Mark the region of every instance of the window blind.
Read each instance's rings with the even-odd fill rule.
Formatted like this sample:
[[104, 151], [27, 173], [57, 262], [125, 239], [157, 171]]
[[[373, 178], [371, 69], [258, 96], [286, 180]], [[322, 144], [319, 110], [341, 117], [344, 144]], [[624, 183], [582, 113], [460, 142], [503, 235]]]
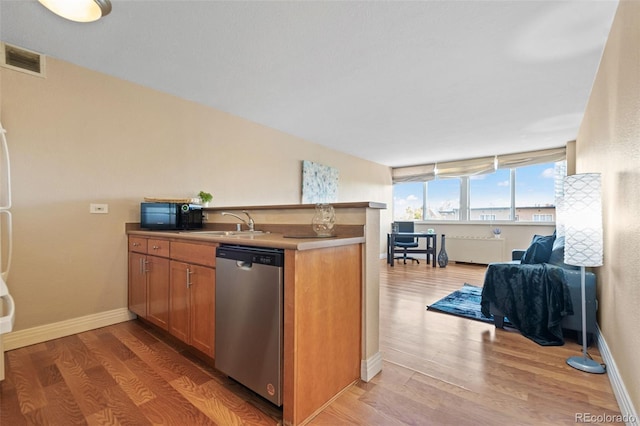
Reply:
[[479, 175], [491, 173], [495, 172], [495, 156], [487, 157], [440, 163], [436, 163], [436, 174], [438, 178], [453, 178], [458, 177]]
[[498, 169], [503, 169], [514, 168], [538, 164], [561, 161], [566, 159], [566, 147], [559, 148], [513, 154], [501, 155], [497, 156]]
[[454, 178], [466, 176], [472, 176], [493, 173], [497, 169], [506, 169], [538, 164], [561, 161], [566, 159], [566, 147], [520, 153], [486, 157], [432, 164], [392, 168], [392, 183], [417, 182], [424, 182], [439, 178]]
[[396, 168], [392, 169], [392, 183], [417, 182], [423, 182], [435, 179], [435, 164], [428, 164], [426, 165], [412, 166]]

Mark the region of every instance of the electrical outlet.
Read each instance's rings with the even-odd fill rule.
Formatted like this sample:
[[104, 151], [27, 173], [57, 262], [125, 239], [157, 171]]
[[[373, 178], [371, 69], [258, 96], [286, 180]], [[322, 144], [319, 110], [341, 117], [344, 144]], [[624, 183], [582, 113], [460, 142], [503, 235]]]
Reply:
[[108, 212], [108, 204], [97, 204], [91, 203], [90, 206], [90, 213], [93, 214], [107, 214]]
[[203, 213], [203, 221], [206, 222], [208, 221], [208, 213]]

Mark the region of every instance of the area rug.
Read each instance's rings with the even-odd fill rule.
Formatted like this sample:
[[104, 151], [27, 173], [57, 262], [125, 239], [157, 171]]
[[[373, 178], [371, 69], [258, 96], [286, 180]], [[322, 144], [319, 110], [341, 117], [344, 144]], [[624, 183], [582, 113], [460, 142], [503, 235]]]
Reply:
[[[481, 312], [481, 298], [482, 288], [469, 284], [465, 283], [461, 289], [454, 292], [434, 303], [427, 306], [427, 310], [435, 311], [471, 319], [493, 324], [494, 320], [493, 317], [487, 318]], [[509, 325], [507, 317], [505, 319], [505, 325]]]

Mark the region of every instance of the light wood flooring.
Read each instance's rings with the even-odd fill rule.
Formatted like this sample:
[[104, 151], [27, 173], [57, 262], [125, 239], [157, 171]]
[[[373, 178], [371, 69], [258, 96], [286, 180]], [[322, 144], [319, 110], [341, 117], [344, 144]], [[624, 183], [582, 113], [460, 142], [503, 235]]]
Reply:
[[[607, 375], [593, 375], [575, 370], [564, 363], [567, 357], [580, 354], [580, 347], [572, 337], [562, 347], [542, 347], [513, 331], [497, 330], [491, 325], [425, 310], [427, 306], [467, 283], [481, 285], [485, 267], [451, 264], [445, 268], [398, 264], [392, 269], [381, 260], [380, 345], [384, 360], [383, 371], [369, 383], [358, 383], [344, 392], [310, 423], [314, 425], [548, 425], [575, 424], [577, 413], [620, 414]], [[260, 398], [174, 345], [159, 339], [155, 331], [136, 321], [132, 321], [6, 352], [6, 380], [0, 383], [0, 425], [136, 425], [159, 424], [175, 425], [240, 424], [271, 425], [281, 422], [281, 412]], [[591, 356], [601, 361], [597, 348], [590, 348]]]

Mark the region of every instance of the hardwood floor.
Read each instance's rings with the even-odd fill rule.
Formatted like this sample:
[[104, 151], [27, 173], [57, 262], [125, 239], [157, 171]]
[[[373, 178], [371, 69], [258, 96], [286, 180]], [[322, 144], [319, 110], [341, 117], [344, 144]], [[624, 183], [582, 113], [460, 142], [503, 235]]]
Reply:
[[[568, 366], [565, 359], [580, 354], [581, 348], [574, 339], [567, 338], [564, 347], [542, 347], [515, 331], [497, 330], [493, 325], [426, 310], [426, 306], [460, 288], [465, 283], [482, 286], [486, 266], [451, 264], [445, 268], [425, 267], [422, 261], [420, 265], [398, 264], [393, 268], [381, 263], [380, 320], [380, 344], [384, 362], [383, 371], [369, 383], [361, 383], [351, 389], [314, 419], [314, 425], [354, 424], [371, 425], [547, 425], [575, 424], [578, 413], [620, 414], [608, 377], [581, 372]], [[596, 360], [601, 361], [597, 348], [590, 348], [589, 352]]]
[[[607, 375], [593, 375], [575, 370], [564, 363], [567, 357], [580, 354], [580, 346], [570, 337], [562, 347], [542, 347], [513, 331], [497, 330], [491, 325], [425, 310], [426, 306], [462, 286], [464, 282], [481, 286], [485, 267], [452, 264], [445, 268], [431, 268], [424, 265], [397, 264], [391, 269], [381, 260], [380, 344], [384, 360], [383, 371], [369, 383], [359, 383], [347, 390], [312, 421], [312, 425], [415, 425], [576, 424], [576, 413], [620, 415]], [[167, 344], [142, 323], [132, 321], [6, 352], [6, 380], [0, 383], [0, 425], [98, 424], [103, 425], [130, 425], [163, 424], [188, 425], [279, 424], [282, 412], [174, 345]], [[598, 348], [590, 348], [591, 356], [600, 361]]]

